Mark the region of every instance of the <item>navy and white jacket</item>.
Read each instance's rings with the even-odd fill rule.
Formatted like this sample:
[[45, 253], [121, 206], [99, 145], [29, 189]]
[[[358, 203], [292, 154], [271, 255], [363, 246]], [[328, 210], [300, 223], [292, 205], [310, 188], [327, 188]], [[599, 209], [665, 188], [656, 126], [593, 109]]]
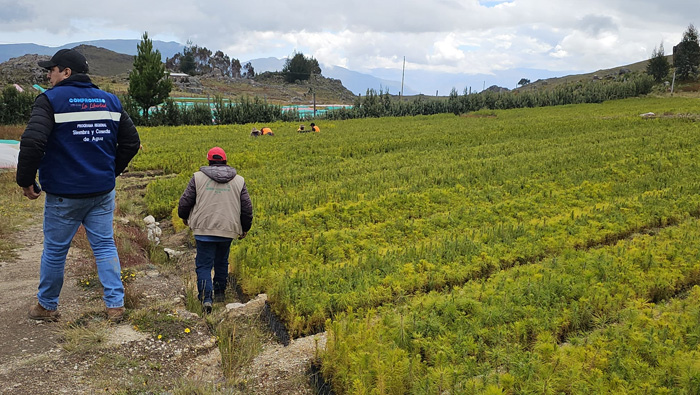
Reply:
[[86, 197], [99, 195], [111, 191], [115, 186], [115, 177], [122, 173], [141, 145], [138, 133], [131, 119], [123, 109], [117, 97], [96, 87], [85, 74], [76, 74], [61, 82], [36, 98], [29, 122], [21, 138], [16, 180], [19, 186], [27, 187], [33, 184], [38, 169], [41, 188], [48, 193], [66, 197]]

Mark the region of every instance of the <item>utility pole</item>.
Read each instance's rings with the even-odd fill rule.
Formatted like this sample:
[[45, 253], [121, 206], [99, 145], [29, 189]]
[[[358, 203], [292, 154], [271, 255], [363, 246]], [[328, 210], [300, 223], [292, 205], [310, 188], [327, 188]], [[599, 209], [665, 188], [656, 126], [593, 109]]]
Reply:
[[315, 119], [316, 115], [316, 100], [314, 84], [315, 79], [314, 76], [313, 72], [310, 73], [310, 78], [311, 88], [313, 104], [313, 116]]
[[404, 94], [404, 85], [405, 67], [405, 55], [403, 58], [402, 81], [401, 84], [401, 91], [400, 98], [403, 98]]
[[672, 77], [671, 92], [671, 96], [673, 96], [674, 91], [674, 87], [675, 83], [676, 71], [674, 67], [673, 79]]

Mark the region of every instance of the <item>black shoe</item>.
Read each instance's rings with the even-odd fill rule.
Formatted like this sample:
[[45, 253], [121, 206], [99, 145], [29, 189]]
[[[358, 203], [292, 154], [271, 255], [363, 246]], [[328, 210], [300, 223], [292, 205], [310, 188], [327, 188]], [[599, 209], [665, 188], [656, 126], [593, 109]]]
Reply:
[[210, 314], [212, 311], [212, 302], [210, 301], [208, 301], [203, 303], [203, 312], [206, 314]]

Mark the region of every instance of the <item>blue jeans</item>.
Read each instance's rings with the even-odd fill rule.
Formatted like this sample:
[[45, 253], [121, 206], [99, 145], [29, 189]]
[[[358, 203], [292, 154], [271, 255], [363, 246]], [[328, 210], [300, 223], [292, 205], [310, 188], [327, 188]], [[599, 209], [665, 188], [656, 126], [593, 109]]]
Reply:
[[63, 284], [65, 261], [71, 242], [80, 225], [84, 227], [95, 258], [99, 278], [104, 290], [103, 299], [107, 308], [123, 307], [124, 303], [124, 289], [122, 284], [120, 263], [113, 236], [113, 213], [115, 206], [115, 190], [96, 197], [74, 199], [46, 193], [43, 225], [44, 235], [44, 247], [41, 260], [39, 289], [37, 295], [39, 304], [49, 310], [57, 310], [59, 295]]
[[[226, 288], [228, 276], [228, 260], [232, 239], [227, 239], [224, 241], [206, 241], [196, 240], [196, 246], [197, 250], [195, 262], [197, 279], [198, 297], [201, 302], [212, 302], [213, 296], [212, 291], [219, 293], [223, 293]], [[214, 279], [212, 285], [212, 278], [211, 274], [212, 268], [214, 271]]]

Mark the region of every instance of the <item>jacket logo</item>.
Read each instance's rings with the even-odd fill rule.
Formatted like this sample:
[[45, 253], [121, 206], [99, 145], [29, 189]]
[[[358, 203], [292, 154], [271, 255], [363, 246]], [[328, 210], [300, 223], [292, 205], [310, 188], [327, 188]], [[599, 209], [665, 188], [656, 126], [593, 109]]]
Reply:
[[69, 98], [68, 101], [70, 103], [106, 103], [106, 100], [103, 98]]

